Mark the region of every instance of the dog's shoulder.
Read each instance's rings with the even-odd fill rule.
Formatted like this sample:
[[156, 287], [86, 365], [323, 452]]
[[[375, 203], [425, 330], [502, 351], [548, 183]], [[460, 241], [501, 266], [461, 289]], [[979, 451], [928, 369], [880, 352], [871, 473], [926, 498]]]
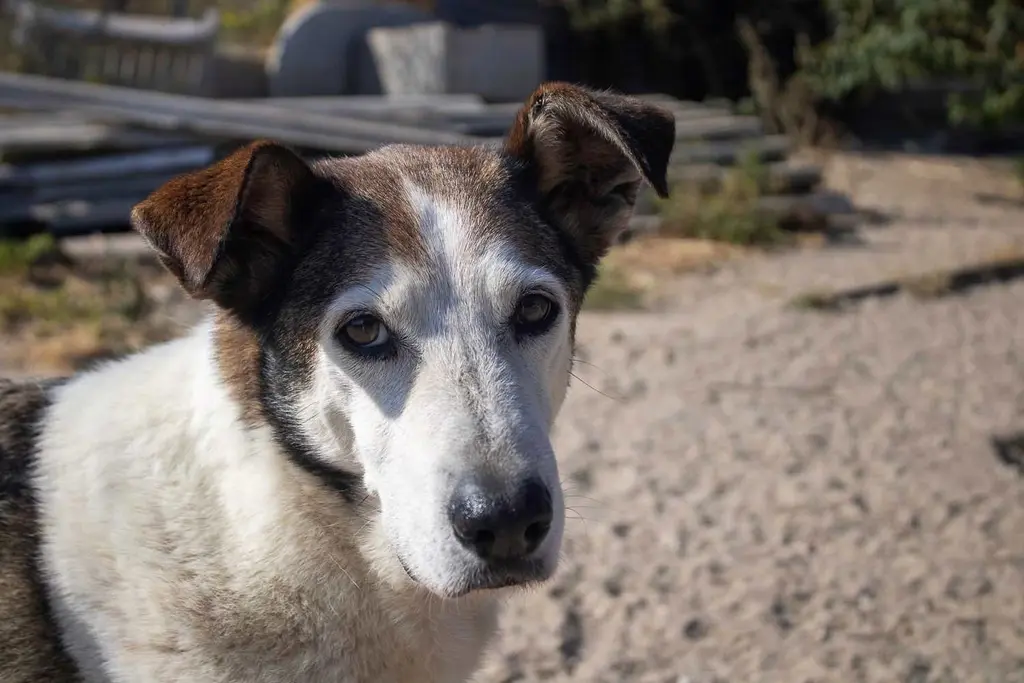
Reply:
[[0, 680], [4, 683], [54, 683], [80, 680], [71, 661], [61, 646], [58, 631], [51, 614], [38, 564], [40, 533], [32, 475], [41, 425], [57, 381], [21, 383], [0, 379]]

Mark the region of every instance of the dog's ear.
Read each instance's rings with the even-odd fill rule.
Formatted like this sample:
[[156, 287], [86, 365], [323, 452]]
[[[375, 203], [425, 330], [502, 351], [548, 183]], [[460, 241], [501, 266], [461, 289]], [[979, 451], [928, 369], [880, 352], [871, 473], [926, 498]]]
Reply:
[[210, 167], [181, 176], [168, 182], [132, 210], [131, 224], [157, 251], [162, 262], [177, 278], [188, 294], [194, 298], [211, 300], [223, 308], [243, 315], [251, 311], [269, 292], [292, 254], [305, 226], [300, 216], [318, 182], [310, 168], [292, 151], [275, 143], [260, 141], [240, 149]]
[[675, 119], [671, 113], [641, 99], [591, 90], [565, 83], [546, 83], [533, 93], [520, 111], [505, 143], [506, 152], [527, 165], [545, 208], [575, 242], [585, 260], [593, 265], [601, 258], [628, 223], [641, 183], [646, 180], [662, 198], [668, 195], [667, 168], [675, 140]]

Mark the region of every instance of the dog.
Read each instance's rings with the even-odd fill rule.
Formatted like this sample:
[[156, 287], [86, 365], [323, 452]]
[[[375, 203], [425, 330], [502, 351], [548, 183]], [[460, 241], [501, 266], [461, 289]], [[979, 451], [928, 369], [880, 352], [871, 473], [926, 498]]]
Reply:
[[645, 100], [564, 83], [546, 83], [525, 102], [501, 146], [387, 146], [360, 156], [308, 162], [286, 147], [265, 140], [243, 147], [209, 167], [171, 180], [134, 208], [130, 221], [189, 295], [211, 307], [207, 320], [185, 336], [65, 379], [0, 386], [0, 680], [4, 683], [282, 683], [453, 683], [471, 678], [495, 629], [498, 602], [511, 591], [548, 580], [558, 563], [565, 519], [560, 480], [549, 434], [569, 386], [577, 316], [602, 258], [625, 227], [644, 182], [664, 197], [676, 126], [672, 114]]

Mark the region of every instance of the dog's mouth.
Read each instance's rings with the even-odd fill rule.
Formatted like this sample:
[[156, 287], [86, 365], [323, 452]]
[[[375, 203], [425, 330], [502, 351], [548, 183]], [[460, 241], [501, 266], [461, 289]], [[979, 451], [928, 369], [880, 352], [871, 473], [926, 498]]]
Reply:
[[[550, 577], [551, 571], [541, 559], [534, 559], [507, 563], [497, 566], [482, 565], [470, 569], [463, 580], [440, 591], [431, 590], [441, 597], [453, 599], [463, 597], [473, 593], [492, 591], [510, 588], [524, 588], [544, 582]], [[408, 577], [414, 584], [426, 587], [425, 583], [418, 578], [400, 555], [397, 560]]]

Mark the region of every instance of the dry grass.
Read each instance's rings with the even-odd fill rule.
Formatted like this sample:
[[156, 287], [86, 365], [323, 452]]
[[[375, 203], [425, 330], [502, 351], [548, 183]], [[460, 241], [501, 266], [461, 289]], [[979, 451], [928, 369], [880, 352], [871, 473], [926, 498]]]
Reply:
[[0, 242], [0, 359], [4, 366], [24, 372], [55, 374], [73, 371], [96, 359], [117, 356], [169, 338], [178, 331], [159, 309], [155, 293], [174, 292], [172, 279], [158, 264], [117, 260], [76, 263], [63, 254], [45, 237], [23, 242]]
[[584, 306], [584, 310], [622, 310], [642, 308], [644, 303], [644, 292], [630, 282], [628, 274], [611, 262], [606, 262], [601, 267], [597, 278], [587, 295]]
[[686, 238], [708, 240], [751, 246], [777, 246], [792, 243], [792, 236], [780, 226], [777, 219], [759, 210], [758, 201], [772, 190], [767, 169], [754, 154], [750, 154], [728, 172], [719, 190], [708, 193], [699, 188], [683, 185], [675, 188], [669, 198], [660, 202], [659, 209], [662, 218], [663, 234]]
[[715, 241], [658, 235], [639, 237], [612, 250], [603, 262], [598, 279], [587, 298], [587, 308], [594, 310], [615, 310], [643, 308], [665, 283], [684, 274], [707, 271], [722, 261], [744, 253], [744, 248]]

